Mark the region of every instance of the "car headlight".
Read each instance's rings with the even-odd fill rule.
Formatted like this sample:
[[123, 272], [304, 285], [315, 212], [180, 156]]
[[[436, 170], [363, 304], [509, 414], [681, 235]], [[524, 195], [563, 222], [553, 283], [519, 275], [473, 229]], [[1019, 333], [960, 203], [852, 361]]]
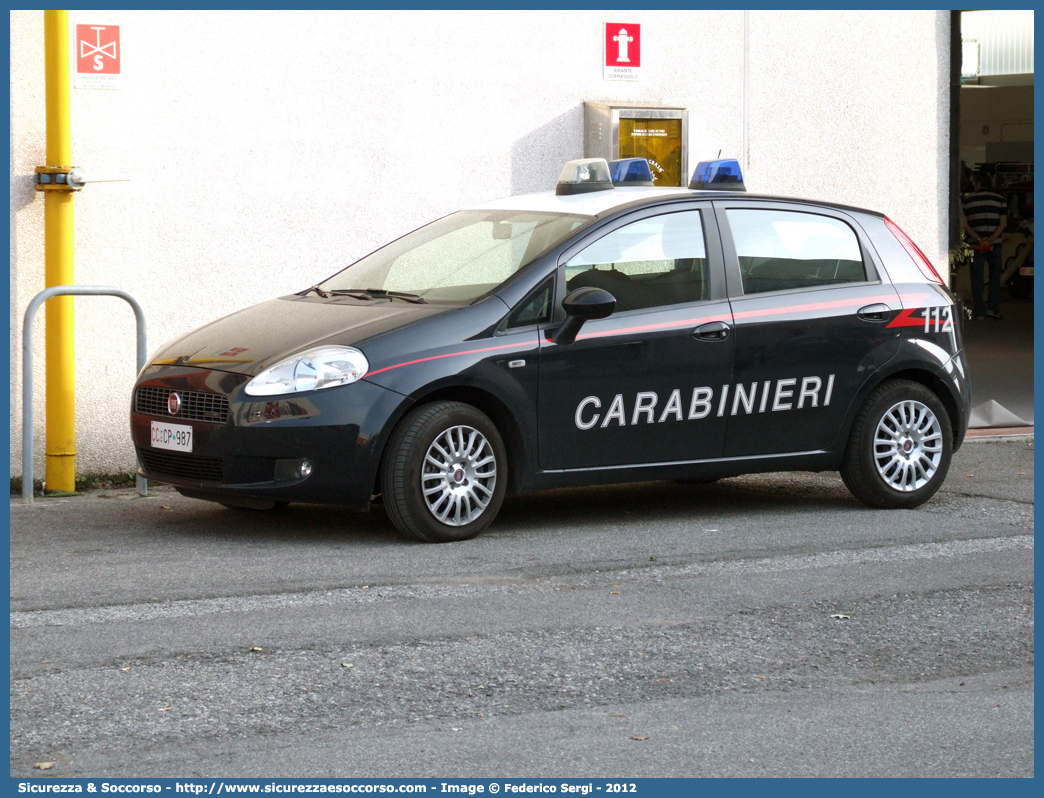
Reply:
[[325, 347], [307, 351], [282, 361], [254, 377], [245, 388], [246, 394], [253, 396], [268, 396], [303, 392], [352, 383], [360, 379], [366, 374], [369, 364], [362, 352], [350, 347]]

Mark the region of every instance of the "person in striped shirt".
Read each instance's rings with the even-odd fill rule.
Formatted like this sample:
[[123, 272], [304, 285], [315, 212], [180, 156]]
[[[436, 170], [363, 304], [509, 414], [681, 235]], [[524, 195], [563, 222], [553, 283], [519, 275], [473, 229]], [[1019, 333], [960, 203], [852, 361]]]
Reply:
[[[987, 189], [989, 177], [979, 171], [972, 174], [973, 192], [963, 199], [961, 223], [968, 236], [968, 242], [974, 251], [971, 267], [971, 286], [975, 319], [991, 318], [997, 320], [1002, 318], [999, 308], [1002, 261], [1000, 238], [1007, 222], [1005, 198]], [[988, 309], [983, 297], [985, 269], [988, 263], [989, 269]]]

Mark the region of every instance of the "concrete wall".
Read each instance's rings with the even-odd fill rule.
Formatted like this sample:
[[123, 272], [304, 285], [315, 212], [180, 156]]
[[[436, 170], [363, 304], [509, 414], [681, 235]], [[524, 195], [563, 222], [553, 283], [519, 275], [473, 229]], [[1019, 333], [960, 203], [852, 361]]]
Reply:
[[[305, 287], [396, 236], [449, 211], [495, 197], [551, 187], [564, 161], [583, 155], [583, 101], [688, 106], [690, 166], [704, 158], [742, 154], [742, 74], [744, 47], [743, 12], [112, 12], [71, 12], [70, 22], [121, 25], [125, 89], [72, 91], [74, 163], [94, 172], [125, 172], [132, 182], [88, 186], [76, 199], [76, 280], [120, 286], [138, 297], [148, 314], [150, 350], [170, 337], [244, 306]], [[749, 189], [809, 196], [886, 210], [939, 265], [945, 264], [948, 18], [947, 12], [750, 13]], [[20, 321], [28, 300], [43, 287], [43, 200], [30, 185], [33, 168], [45, 162], [43, 12], [11, 12], [11, 390], [20, 397]], [[133, 317], [119, 299], [76, 299], [78, 473], [107, 473], [134, 467], [127, 417], [134, 372]], [[602, 81], [602, 22], [610, 20], [642, 23], [644, 75], [638, 83]], [[11, 464], [20, 473], [20, 416], [13, 400]], [[43, 313], [37, 333], [37, 395], [43, 397]], [[38, 475], [43, 469], [43, 401], [37, 405]]]

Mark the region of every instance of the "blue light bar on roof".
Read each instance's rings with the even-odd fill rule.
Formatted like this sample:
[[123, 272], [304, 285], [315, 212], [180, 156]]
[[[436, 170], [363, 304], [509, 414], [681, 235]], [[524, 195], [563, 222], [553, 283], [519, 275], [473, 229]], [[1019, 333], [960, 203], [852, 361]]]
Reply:
[[723, 160], [705, 161], [698, 163], [688, 187], [692, 189], [738, 191], [746, 191], [739, 163], [737, 159], [725, 159]]
[[614, 185], [643, 186], [654, 186], [650, 165], [645, 158], [631, 158], [611, 161], [608, 164]]

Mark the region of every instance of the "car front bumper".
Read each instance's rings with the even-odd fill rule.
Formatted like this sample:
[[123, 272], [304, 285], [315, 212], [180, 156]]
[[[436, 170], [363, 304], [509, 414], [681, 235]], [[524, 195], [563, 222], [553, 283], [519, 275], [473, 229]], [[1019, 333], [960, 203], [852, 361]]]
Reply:
[[[384, 438], [391, 424], [409, 402], [404, 396], [363, 380], [349, 385], [298, 394], [272, 397], [248, 397], [243, 390], [250, 377], [233, 373], [174, 366], [148, 367], [136, 384], [131, 406], [131, 430], [142, 476], [180, 488], [189, 495], [230, 503], [262, 506], [269, 501], [292, 501], [344, 505], [365, 510], [374, 490]], [[152, 446], [152, 421], [192, 427], [192, 452], [181, 452]], [[165, 411], [165, 397], [172, 391], [197, 399], [203, 394], [207, 402], [184, 403], [175, 416]], [[307, 459], [312, 472], [302, 479], [292, 466]], [[159, 401], [139, 402], [139, 389], [148, 388]], [[208, 408], [206, 414], [195, 410], [200, 407]]]

